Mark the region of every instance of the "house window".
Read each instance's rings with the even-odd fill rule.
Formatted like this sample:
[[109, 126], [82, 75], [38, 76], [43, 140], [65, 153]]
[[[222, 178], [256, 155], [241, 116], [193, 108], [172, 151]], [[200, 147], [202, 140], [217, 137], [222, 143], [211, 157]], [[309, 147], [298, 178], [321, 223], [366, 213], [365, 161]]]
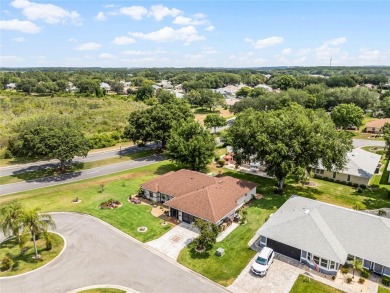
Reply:
[[308, 252], [307, 257], [308, 260], [311, 261], [312, 255], [310, 252]]
[[322, 168], [320, 171], [320, 174], [324, 175], [322, 174], [324, 174], [324, 170]]
[[352, 261], [356, 258], [352, 255], [348, 254], [347, 259], [347, 261]]
[[313, 257], [313, 261], [318, 265], [319, 263], [319, 259], [320, 261], [319, 257], [314, 255]]
[[333, 172], [333, 179], [337, 178], [336, 177], [336, 172]]
[[334, 270], [336, 269], [336, 263], [334, 261], [330, 261], [329, 269]]
[[306, 259], [307, 257], [307, 252], [302, 250], [301, 253], [301, 257]]
[[347, 178], [347, 182], [350, 182], [350, 177], [352, 176], [348, 175]]
[[321, 258], [321, 266], [325, 268], [327, 268], [328, 264], [328, 260], [326, 259]]

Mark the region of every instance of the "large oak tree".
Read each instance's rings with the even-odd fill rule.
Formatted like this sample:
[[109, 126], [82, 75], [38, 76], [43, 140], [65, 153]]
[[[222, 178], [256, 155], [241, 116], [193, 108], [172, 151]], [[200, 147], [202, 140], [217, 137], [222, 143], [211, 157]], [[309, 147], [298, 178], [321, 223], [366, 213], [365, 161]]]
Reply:
[[265, 165], [267, 174], [277, 178], [279, 190], [283, 190], [286, 177], [290, 175], [300, 175], [302, 171], [318, 165], [320, 160], [327, 170], [341, 170], [346, 164], [346, 153], [352, 149], [352, 140], [348, 134], [343, 131], [338, 131], [329, 116], [323, 110], [309, 110], [297, 105], [292, 105], [284, 109], [262, 112], [249, 109], [238, 115], [234, 123], [228, 132], [228, 141], [234, 148], [235, 158], [238, 163], [255, 159]]

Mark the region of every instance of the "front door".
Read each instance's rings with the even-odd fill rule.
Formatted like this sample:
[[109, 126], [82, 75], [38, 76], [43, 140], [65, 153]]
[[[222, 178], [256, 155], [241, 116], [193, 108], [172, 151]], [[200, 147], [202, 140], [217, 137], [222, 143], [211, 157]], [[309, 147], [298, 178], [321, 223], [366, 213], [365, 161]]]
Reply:
[[373, 267], [373, 271], [378, 274], [382, 274], [383, 268], [383, 266], [379, 264], [375, 263], [374, 263]]
[[178, 210], [171, 208], [170, 209], [170, 216], [174, 218], [178, 219]]

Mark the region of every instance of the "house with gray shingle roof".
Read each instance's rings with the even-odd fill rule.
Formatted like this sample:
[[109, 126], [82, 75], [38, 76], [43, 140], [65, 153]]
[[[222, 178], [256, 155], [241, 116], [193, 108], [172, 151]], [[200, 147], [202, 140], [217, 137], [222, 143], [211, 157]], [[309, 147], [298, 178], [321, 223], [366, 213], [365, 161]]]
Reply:
[[343, 170], [335, 171], [337, 170], [330, 171], [326, 170], [320, 162], [318, 167], [314, 169], [314, 175], [321, 177], [325, 177], [334, 179], [335, 181], [346, 182], [346, 183], [350, 182], [353, 184], [363, 185], [367, 186], [369, 182], [373, 175], [379, 172], [379, 164], [381, 156], [364, 150], [357, 147], [347, 154], [347, 162], [345, 167]]
[[363, 267], [378, 274], [390, 276], [390, 219], [361, 212], [298, 196], [292, 196], [279, 208], [257, 232], [254, 241], [259, 244], [253, 247], [265, 246], [273, 248], [276, 252], [299, 261], [326, 274], [334, 275], [342, 264], [357, 258], [362, 261]]

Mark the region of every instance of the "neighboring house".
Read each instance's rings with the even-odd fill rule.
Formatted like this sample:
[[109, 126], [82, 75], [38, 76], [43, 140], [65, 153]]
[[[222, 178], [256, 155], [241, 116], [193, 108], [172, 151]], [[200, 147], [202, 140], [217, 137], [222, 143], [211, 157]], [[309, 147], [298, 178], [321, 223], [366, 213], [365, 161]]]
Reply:
[[233, 85], [229, 85], [222, 88], [214, 89], [213, 90], [213, 91], [221, 94], [227, 99], [232, 99], [236, 98], [236, 92], [243, 87], [247, 85], [241, 84], [237, 85], [239, 86]]
[[358, 148], [353, 150], [347, 154], [347, 162], [344, 170], [338, 171], [327, 171], [321, 164], [313, 170], [315, 175], [321, 177], [333, 178], [335, 181], [338, 180], [342, 182], [350, 182], [353, 184], [365, 185], [366, 186], [368, 185], [370, 180], [374, 174], [379, 172], [379, 164], [381, 156]]
[[297, 196], [292, 196], [277, 210], [257, 232], [252, 242], [259, 241], [260, 247], [266, 246], [281, 254], [304, 263], [313, 269], [317, 269], [324, 274], [335, 275], [340, 266], [349, 261], [356, 259], [362, 260], [363, 267], [378, 274], [390, 276], [390, 219], [325, 203], [318, 201]]
[[262, 88], [270, 92], [274, 91], [273, 90], [272, 87], [269, 86], [265, 84], [260, 84], [254, 87], [257, 88]]
[[168, 173], [141, 185], [145, 197], [156, 202], [162, 202], [169, 207], [169, 215], [174, 218], [187, 223], [192, 223], [198, 218], [220, 225], [227, 220], [232, 220], [237, 210], [254, 197], [256, 193], [256, 183], [245, 181], [228, 176], [216, 177], [209, 176], [198, 172], [183, 169], [178, 171]]
[[366, 132], [375, 133], [379, 133], [381, 132], [383, 127], [385, 124], [386, 123], [390, 123], [390, 118], [385, 118], [383, 119], [374, 120], [370, 122], [368, 122], [365, 126], [365, 130]]
[[6, 85], [6, 89], [15, 89], [16, 88], [16, 84], [14, 83], [9, 83], [7, 84]]
[[107, 83], [103, 82], [100, 83], [100, 88], [101, 88], [107, 92], [111, 90], [111, 86]]

